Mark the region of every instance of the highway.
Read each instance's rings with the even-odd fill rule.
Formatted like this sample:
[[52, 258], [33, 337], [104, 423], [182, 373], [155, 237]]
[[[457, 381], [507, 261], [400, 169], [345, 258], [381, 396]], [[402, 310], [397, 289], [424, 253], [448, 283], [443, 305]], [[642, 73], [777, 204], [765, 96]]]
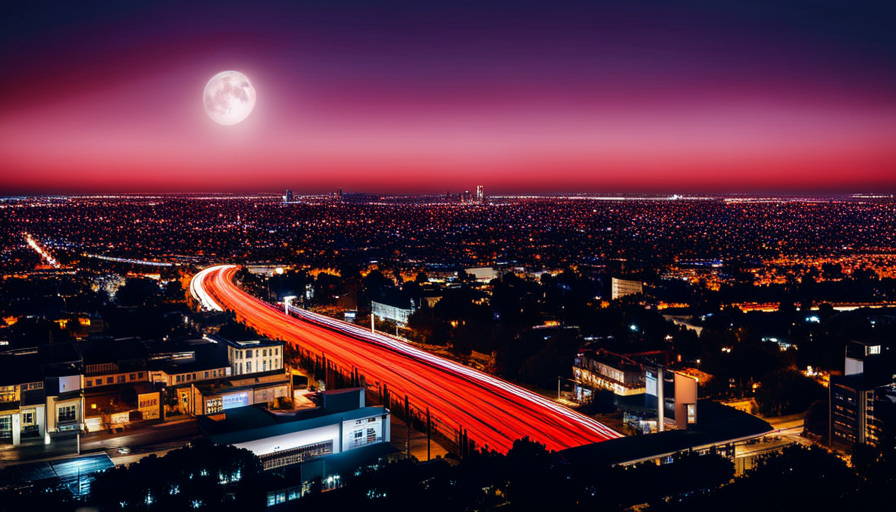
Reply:
[[207, 310], [233, 310], [238, 318], [266, 336], [299, 344], [302, 349], [321, 355], [347, 371], [355, 367], [368, 383], [386, 383], [393, 398], [408, 396], [412, 406], [422, 410], [429, 408], [433, 416], [445, 423], [466, 429], [469, 439], [503, 453], [510, 449], [514, 440], [527, 436], [553, 451], [619, 437], [619, 434], [596, 421], [501, 379], [425, 352], [387, 336], [371, 333], [360, 327], [295, 308], [290, 310], [301, 317], [287, 316], [282, 309], [251, 296], [237, 287], [232, 280], [238, 266], [223, 265], [208, 268], [196, 274], [191, 285], [191, 292]]

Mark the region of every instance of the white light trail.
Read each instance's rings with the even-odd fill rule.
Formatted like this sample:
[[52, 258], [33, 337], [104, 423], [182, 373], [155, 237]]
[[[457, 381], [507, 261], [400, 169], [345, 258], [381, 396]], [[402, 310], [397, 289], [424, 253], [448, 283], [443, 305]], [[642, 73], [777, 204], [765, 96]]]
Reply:
[[34, 240], [30, 234], [25, 233], [26, 243], [34, 250], [50, 265], [56, 268], [60, 267], [59, 266], [57, 260], [54, 258]]
[[190, 290], [192, 297], [199, 301], [202, 309], [206, 311], [225, 311], [202, 286], [202, 282], [208, 274], [234, 266], [235, 265], [221, 265], [204, 269], [193, 276], [190, 283]]

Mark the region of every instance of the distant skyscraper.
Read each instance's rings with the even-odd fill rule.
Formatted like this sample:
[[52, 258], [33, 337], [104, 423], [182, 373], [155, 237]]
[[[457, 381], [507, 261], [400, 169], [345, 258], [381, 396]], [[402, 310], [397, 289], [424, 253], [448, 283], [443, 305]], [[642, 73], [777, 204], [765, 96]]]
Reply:
[[291, 189], [286, 189], [286, 192], [284, 196], [284, 202], [288, 203], [293, 201], [293, 193]]
[[343, 199], [343, 192], [341, 187], [339, 187], [338, 190], [337, 195], [337, 199], [338, 201], [342, 201]]
[[483, 204], [485, 203], [485, 199], [484, 188], [482, 185], [478, 185], [476, 191], [476, 202], [479, 204]]

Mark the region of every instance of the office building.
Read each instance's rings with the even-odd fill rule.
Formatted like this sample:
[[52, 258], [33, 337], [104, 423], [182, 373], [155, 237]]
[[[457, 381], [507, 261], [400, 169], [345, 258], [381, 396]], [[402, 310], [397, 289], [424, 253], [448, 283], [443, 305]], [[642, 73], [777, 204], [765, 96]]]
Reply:
[[896, 437], [896, 363], [896, 357], [890, 346], [883, 344], [852, 341], [847, 344], [843, 376], [832, 376], [829, 388], [829, 437], [831, 441], [848, 445], [857, 444], [867, 444], [878, 446], [887, 440], [892, 442]]

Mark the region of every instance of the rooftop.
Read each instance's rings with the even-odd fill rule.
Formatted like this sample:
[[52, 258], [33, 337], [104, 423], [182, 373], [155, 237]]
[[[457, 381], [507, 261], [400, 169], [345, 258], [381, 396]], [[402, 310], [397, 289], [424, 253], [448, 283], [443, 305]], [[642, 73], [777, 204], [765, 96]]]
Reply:
[[600, 467], [655, 459], [685, 450], [706, 447], [760, 436], [772, 431], [772, 426], [759, 418], [710, 400], [698, 400], [699, 425], [693, 429], [667, 431], [654, 434], [625, 437], [563, 450], [557, 453], [571, 464], [584, 467]]

